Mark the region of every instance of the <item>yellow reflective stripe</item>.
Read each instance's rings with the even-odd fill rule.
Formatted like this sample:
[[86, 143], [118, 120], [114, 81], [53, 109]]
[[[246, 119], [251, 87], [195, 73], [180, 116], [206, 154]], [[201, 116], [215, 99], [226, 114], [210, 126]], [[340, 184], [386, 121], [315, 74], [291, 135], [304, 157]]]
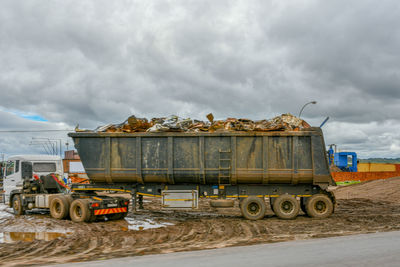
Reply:
[[191, 201], [194, 199], [164, 199], [164, 201]]
[[71, 190], [74, 191], [86, 191], [90, 190], [95, 191], [111, 191], [128, 192], [132, 192], [129, 190], [118, 189], [102, 188], [75, 188]]
[[157, 197], [162, 197], [160, 195], [156, 195], [144, 193], [138, 193], [136, 194], [144, 196]]
[[91, 197], [95, 200], [102, 201], [102, 199], [97, 197]]

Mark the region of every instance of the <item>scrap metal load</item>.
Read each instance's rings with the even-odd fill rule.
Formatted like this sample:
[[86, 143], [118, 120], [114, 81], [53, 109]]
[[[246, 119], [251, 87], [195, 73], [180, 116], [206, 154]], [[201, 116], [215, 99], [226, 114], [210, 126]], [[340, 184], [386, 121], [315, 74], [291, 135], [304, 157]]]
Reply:
[[[96, 132], [114, 132], [118, 133], [151, 132], [212, 132], [235, 131], [257, 131], [261, 132], [276, 131], [296, 131], [308, 128], [311, 128], [309, 124], [303, 120], [290, 114], [283, 114], [272, 119], [268, 120], [261, 120], [255, 121], [248, 119], [227, 118], [226, 120], [215, 120], [211, 113], [207, 115], [208, 121], [193, 120], [189, 118], [186, 120], [174, 115], [164, 118], [154, 118], [149, 121], [145, 118], [138, 118], [134, 116], [131, 116], [121, 124], [110, 124], [103, 126], [101, 126], [94, 130]], [[77, 132], [88, 131], [84, 130], [76, 129]]]

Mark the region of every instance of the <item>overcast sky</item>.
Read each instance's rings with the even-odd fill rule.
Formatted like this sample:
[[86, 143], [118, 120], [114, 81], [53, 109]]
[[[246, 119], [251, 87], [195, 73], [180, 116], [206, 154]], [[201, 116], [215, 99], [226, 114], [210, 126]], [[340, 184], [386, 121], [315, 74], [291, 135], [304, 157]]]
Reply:
[[[0, 0], [0, 130], [73, 129], [78, 122], [80, 127], [92, 129], [99, 125], [124, 121], [130, 115], [148, 118], [173, 114], [205, 120], [205, 115], [212, 112], [216, 118], [239, 117], [254, 119], [270, 118], [283, 113], [298, 114], [303, 104], [314, 99], [318, 104], [306, 106], [302, 117], [317, 127], [328, 115], [330, 119], [323, 128], [327, 145], [335, 142], [341, 150], [356, 151], [360, 157], [400, 157], [400, 0], [322, 1], [305, 0], [301, 1], [218, 1], [183, 0], [179, 1], [120, 1], [98, 0], [92, 1]], [[30, 145], [32, 138], [62, 139], [63, 146], [68, 140], [65, 132], [53, 133], [0, 133], [0, 153], [8, 155], [24, 153], [45, 153], [43, 146]]]

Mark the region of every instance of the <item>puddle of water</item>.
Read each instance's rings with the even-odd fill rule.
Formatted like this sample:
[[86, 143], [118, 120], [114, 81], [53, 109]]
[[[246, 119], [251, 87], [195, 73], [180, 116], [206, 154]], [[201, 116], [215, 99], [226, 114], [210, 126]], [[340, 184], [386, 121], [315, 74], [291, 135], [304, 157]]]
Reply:
[[8, 218], [13, 216], [13, 212], [11, 208], [10, 208], [4, 204], [0, 204], [0, 220], [3, 219]]
[[156, 222], [150, 219], [140, 219], [130, 218], [126, 217], [125, 219], [128, 223], [128, 229], [131, 230], [144, 230], [154, 228], [166, 227], [167, 226], [174, 225], [173, 223], [163, 222]]
[[48, 232], [2, 232], [4, 233], [0, 233], [0, 243], [11, 243], [21, 241], [28, 242], [32, 242], [35, 240], [39, 240], [50, 241], [60, 237], [66, 237], [66, 236], [71, 233]]

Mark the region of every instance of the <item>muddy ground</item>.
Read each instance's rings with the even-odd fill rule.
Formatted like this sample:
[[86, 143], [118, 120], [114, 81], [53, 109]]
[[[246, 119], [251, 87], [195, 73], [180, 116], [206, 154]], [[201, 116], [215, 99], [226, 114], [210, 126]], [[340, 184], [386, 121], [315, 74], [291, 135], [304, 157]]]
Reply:
[[168, 212], [159, 210], [159, 200], [147, 199], [144, 210], [135, 214], [130, 214], [126, 220], [114, 221], [104, 221], [88, 224], [77, 224], [67, 220], [61, 221], [53, 219], [44, 211], [17, 217], [13, 215], [3, 205], [0, 214], [0, 264], [9, 266], [22, 265], [63, 263], [67, 262], [106, 259], [117, 257], [206, 249], [294, 240], [400, 230], [400, 178], [394, 178], [384, 181], [376, 181], [336, 189], [337, 203], [335, 214], [326, 219], [313, 219], [301, 214], [294, 220], [287, 221], [278, 219], [269, 209], [264, 220], [256, 221], [249, 221], [242, 218], [238, 207], [218, 210], [209, 207], [207, 200], [202, 200], [200, 212]]

